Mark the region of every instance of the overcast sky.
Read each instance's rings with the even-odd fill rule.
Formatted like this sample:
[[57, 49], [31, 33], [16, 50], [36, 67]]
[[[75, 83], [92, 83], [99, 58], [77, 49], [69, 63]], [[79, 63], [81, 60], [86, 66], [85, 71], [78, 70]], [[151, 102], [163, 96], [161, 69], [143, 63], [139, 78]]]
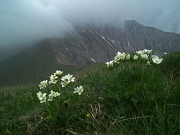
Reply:
[[180, 33], [180, 0], [0, 0], [0, 46], [18, 45], [28, 43], [42, 39], [50, 37], [62, 36], [63, 32], [73, 30], [73, 24], [77, 24], [82, 25], [89, 23], [93, 23], [97, 25], [109, 23], [121, 24], [125, 20], [135, 20], [140, 23], [146, 26], [151, 26], [164, 31]]

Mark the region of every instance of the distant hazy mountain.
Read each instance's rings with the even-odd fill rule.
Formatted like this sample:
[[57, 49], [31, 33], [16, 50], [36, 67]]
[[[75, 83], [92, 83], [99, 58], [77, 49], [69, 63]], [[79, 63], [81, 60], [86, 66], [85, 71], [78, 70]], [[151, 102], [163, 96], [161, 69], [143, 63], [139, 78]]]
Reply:
[[123, 29], [111, 25], [107, 25], [102, 27], [87, 26], [89, 27], [82, 27], [76, 26], [75, 31], [63, 38], [46, 39], [38, 43], [33, 46], [26, 49], [21, 52], [14, 55], [0, 62], [0, 86], [7, 84], [17, 84], [21, 82], [25, 82], [29, 81], [32, 82], [41, 78], [42, 76], [51, 72], [61, 63], [60, 67], [65, 67], [66, 70], [68, 66], [62, 66], [65, 65], [81, 65], [95, 63], [103, 63], [112, 60], [118, 51], [123, 52], [134, 52], [141, 49], [151, 49], [157, 53], [155, 54], [162, 55], [166, 52], [169, 53], [180, 50], [180, 35], [175, 33], [164, 32], [155, 28], [144, 26], [131, 19], [131, 21], [125, 21], [125, 25]]
[[21, 45], [23, 46], [14, 45], [16, 46], [10, 46], [0, 47], [0, 62], [13, 55], [27, 48], [28, 47]]

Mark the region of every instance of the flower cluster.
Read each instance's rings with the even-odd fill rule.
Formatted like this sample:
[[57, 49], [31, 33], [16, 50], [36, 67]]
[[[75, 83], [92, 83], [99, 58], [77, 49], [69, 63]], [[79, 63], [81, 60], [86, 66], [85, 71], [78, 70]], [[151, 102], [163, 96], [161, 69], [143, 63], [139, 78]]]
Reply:
[[40, 89], [46, 88], [47, 84], [48, 86], [48, 82], [49, 81], [45, 80], [41, 82], [40, 83], [39, 85]]
[[71, 82], [74, 82], [75, 81], [75, 77], [72, 77], [74, 76], [69, 74], [64, 76], [61, 78], [62, 83], [61, 81], [61, 83], [62, 87], [64, 87]]
[[[58, 82], [59, 78], [63, 73], [63, 71], [57, 70], [55, 73], [50, 76], [50, 80], [48, 83], [48, 80], [45, 80], [41, 82], [40, 82], [39, 86], [41, 90], [42, 89], [46, 88], [48, 84], [56, 84]], [[38, 99], [39, 97], [40, 103], [43, 103], [47, 101], [53, 101], [53, 98], [56, 97], [60, 96], [60, 93], [58, 92], [54, 92], [56, 91], [51, 90], [49, 95], [47, 96], [47, 93], [42, 93], [40, 90], [37, 94]], [[75, 81], [75, 77], [73, 77], [73, 75], [68, 74], [66, 75], [61, 77], [61, 86], [63, 87], [67, 87], [65, 86], [71, 82], [74, 82]], [[75, 88], [74, 89], [74, 93], [78, 93], [80, 96], [81, 94], [84, 90], [82, 86], [79, 87]], [[48, 97], [48, 99], [46, 98]], [[61, 93], [61, 90], [60, 91]]]
[[37, 94], [38, 99], [39, 97], [40, 103], [42, 103], [46, 102], [46, 99], [48, 101], [52, 101], [54, 96], [55, 97], [56, 97], [60, 95], [61, 94], [52, 90], [51, 91], [51, 92], [48, 96], [49, 97], [48, 100], [47, 99], [47, 93], [42, 93], [40, 90]]
[[46, 94], [48, 93], [42, 93], [40, 90], [37, 94], [38, 99], [39, 97], [40, 103], [46, 102], [46, 97], [47, 99]]
[[57, 70], [55, 73], [50, 76], [50, 79], [49, 84], [54, 83], [52, 84], [56, 84], [58, 80], [58, 76], [60, 76], [63, 72], [64, 71]]
[[113, 67], [114, 61], [113, 59], [112, 61], [108, 62], [106, 62], [106, 64], [108, 68]]
[[50, 94], [47, 96], [49, 97], [48, 101], [52, 101], [53, 100], [53, 96], [54, 97], [60, 96], [60, 93], [56, 92], [52, 90], [51, 90]]
[[149, 63], [152, 62], [156, 64], [160, 64], [161, 63], [163, 59], [158, 57], [159, 56], [153, 55], [152, 54], [152, 50], [148, 50], [146, 49], [137, 51], [136, 52], [135, 54], [131, 54], [127, 53], [127, 55], [125, 52], [121, 53], [122, 52], [117, 52], [116, 56], [113, 58], [115, 59], [109, 62], [106, 62], [107, 67], [110, 68], [114, 67], [115, 64], [119, 64], [121, 61], [134, 60], [134, 61], [141, 60], [147, 64], [147, 65], [151, 64]]

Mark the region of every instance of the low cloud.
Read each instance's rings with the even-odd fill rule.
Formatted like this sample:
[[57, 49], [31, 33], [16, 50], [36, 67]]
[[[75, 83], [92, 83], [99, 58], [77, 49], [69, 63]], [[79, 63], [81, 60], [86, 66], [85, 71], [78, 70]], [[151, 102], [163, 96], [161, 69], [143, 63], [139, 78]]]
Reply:
[[62, 37], [64, 32], [71, 32], [73, 29], [73, 24], [80, 25], [85, 25], [89, 23], [92, 23], [96, 25], [103, 25], [107, 23], [112, 23], [112, 24], [121, 26], [125, 20], [135, 20], [140, 23], [146, 26], [150, 26], [155, 27], [164, 31], [180, 33], [180, 7], [179, 9], [180, 1], [176, 0], [167, 1], [169, 0], [162, 1], [150, 0], [152, 1], [136, 0], [138, 1], [130, 0], [67, 0], [0, 0], [0, 46], [6, 46], [24, 44], [28, 44], [45, 38], [58, 37]]

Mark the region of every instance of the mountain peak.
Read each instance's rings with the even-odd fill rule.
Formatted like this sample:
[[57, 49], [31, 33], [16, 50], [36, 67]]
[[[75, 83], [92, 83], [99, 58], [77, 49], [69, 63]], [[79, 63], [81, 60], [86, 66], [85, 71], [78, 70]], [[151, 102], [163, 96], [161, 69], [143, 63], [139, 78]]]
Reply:
[[133, 28], [138, 28], [136, 27], [142, 28], [146, 26], [143, 26], [143, 25], [139, 23], [134, 20], [125, 20], [124, 27], [124, 29]]
[[136, 21], [134, 20], [125, 20], [125, 24], [131, 25], [136, 24], [140, 24]]

